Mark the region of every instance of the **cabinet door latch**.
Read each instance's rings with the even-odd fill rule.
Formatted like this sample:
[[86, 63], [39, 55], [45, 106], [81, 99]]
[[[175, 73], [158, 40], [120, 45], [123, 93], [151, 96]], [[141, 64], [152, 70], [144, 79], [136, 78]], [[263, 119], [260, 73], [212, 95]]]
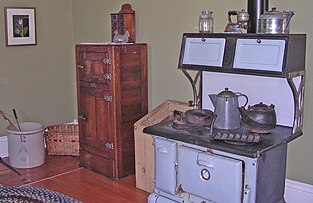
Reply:
[[109, 58], [104, 58], [103, 61], [104, 64], [111, 64], [111, 59]]
[[90, 86], [94, 88], [97, 88], [97, 83], [90, 83]]
[[106, 73], [103, 75], [104, 79], [109, 80], [113, 79], [112, 78], [112, 74], [110, 73]]
[[109, 96], [104, 96], [104, 100], [108, 102], [112, 102], [112, 96], [108, 95]]
[[82, 120], [87, 120], [87, 119], [86, 115], [82, 114], [78, 115], [78, 118]]
[[113, 150], [114, 146], [113, 143], [105, 143], [105, 147], [108, 149]]

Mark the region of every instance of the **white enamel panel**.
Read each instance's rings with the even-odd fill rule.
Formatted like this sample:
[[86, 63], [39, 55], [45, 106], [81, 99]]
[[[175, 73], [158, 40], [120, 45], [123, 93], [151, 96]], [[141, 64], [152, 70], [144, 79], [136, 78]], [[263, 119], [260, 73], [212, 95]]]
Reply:
[[272, 40], [260, 39], [262, 40], [256, 39], [237, 39], [234, 62], [233, 68], [237, 68], [257, 70], [272, 71], [276, 71], [281, 72], [282, 70], [285, 46], [285, 40]]
[[184, 53], [183, 64], [193, 65], [197, 65], [214, 66], [221, 67], [222, 65], [226, 40], [223, 38], [187, 38], [185, 42], [185, 48]]
[[[234, 74], [220, 73], [208, 72], [204, 72], [203, 75], [202, 102], [202, 108], [207, 109], [214, 110], [214, 107], [207, 94], [216, 94], [220, 92], [226, 88], [224, 87], [229, 87], [229, 91], [230, 90], [234, 92], [239, 92], [243, 93], [247, 95], [249, 99], [248, 105], [253, 105], [262, 102], [268, 105], [274, 104], [277, 117], [277, 123], [281, 125], [288, 126], [293, 126], [293, 114], [294, 110], [293, 103], [293, 97], [292, 92], [286, 79], [284, 78], [265, 77], [259, 76], [242, 75]], [[296, 77], [295, 82], [296, 86], [298, 86], [300, 82], [300, 77]], [[244, 101], [239, 100], [239, 104], [243, 104]]]
[[181, 185], [182, 189], [185, 191], [213, 202], [225, 202], [240, 203], [242, 195], [242, 162], [238, 160], [225, 157], [201, 151], [183, 146], [178, 146], [178, 185]]
[[155, 167], [156, 165], [155, 174], [155, 187], [160, 190], [175, 195], [176, 183], [176, 174], [175, 165], [177, 158], [177, 145], [175, 142], [166, 140], [165, 139], [155, 138]]
[[148, 198], [148, 203], [176, 203], [176, 201], [160, 196], [154, 193], [151, 193]]

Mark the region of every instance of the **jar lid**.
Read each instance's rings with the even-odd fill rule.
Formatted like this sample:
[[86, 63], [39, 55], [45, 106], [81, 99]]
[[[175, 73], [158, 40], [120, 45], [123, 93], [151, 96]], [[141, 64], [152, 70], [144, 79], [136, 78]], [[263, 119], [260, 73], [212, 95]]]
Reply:
[[214, 12], [210, 11], [202, 11], [202, 15], [201, 13], [200, 18], [209, 18], [212, 14]]

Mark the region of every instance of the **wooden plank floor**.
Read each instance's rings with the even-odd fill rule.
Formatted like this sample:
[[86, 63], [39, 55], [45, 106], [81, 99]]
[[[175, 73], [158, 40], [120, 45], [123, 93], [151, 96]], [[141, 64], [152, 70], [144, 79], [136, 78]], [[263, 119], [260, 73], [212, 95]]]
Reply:
[[[0, 184], [7, 186], [18, 186], [41, 180], [50, 177], [70, 171], [79, 168], [79, 161], [77, 157], [69, 156], [47, 156], [44, 164], [38, 167], [33, 168], [29, 169], [15, 169], [22, 175], [19, 175], [0, 164]], [[4, 161], [8, 163], [8, 158], [3, 158]]]
[[[143, 203], [147, 202], [148, 193], [135, 187], [135, 175], [126, 177], [116, 181], [111, 180], [102, 175], [88, 170], [84, 168], [79, 167], [79, 161], [77, 158], [70, 156], [47, 156], [45, 164], [36, 168], [28, 169], [18, 169], [16, 170], [22, 174], [18, 175], [1, 164], [0, 165], [0, 184], [7, 186], [18, 186], [25, 185], [44, 188], [63, 193], [85, 203]], [[6, 158], [3, 159], [7, 162]]]

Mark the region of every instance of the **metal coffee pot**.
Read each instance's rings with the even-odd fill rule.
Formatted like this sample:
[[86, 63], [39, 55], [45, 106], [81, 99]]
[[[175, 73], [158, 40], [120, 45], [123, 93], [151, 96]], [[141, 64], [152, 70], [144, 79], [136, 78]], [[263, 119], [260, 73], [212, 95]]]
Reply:
[[285, 34], [289, 33], [289, 26], [291, 18], [294, 14], [293, 10], [288, 12], [286, 11], [281, 12], [277, 10], [275, 9], [277, 8], [272, 8], [272, 10], [264, 13], [265, 14], [262, 14], [258, 20], [259, 24], [258, 25], [258, 33], [269, 34]]
[[248, 98], [245, 94], [239, 93], [235, 93], [231, 91], [230, 92], [226, 86], [225, 90], [217, 94], [210, 94], [209, 97], [211, 101], [215, 108], [214, 107], [214, 112], [216, 115], [216, 119], [214, 123], [214, 127], [218, 129], [226, 129], [224, 130], [236, 129], [240, 127], [240, 123], [241, 119], [240, 120], [239, 103], [238, 98], [242, 96], [247, 100], [243, 106], [246, 106], [248, 102]]

